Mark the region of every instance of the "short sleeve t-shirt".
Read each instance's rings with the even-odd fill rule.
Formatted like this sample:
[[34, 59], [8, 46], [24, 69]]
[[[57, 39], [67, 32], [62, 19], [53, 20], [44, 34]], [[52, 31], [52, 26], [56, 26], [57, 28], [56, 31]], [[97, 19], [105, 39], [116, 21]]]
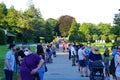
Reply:
[[85, 50], [79, 49], [78, 52], [78, 56], [79, 60], [83, 60], [84, 59], [84, 55], [86, 55], [84, 51]]
[[[7, 52], [5, 56], [5, 61], [7, 59], [10, 65], [10, 67], [12, 70], [13, 72], [15, 68], [15, 56], [13, 51], [11, 50]], [[4, 65], [4, 69], [8, 69], [5, 63]]]
[[[31, 74], [31, 72], [34, 69], [37, 68], [38, 65], [41, 59], [41, 57], [34, 53], [27, 56], [25, 56], [21, 64], [20, 64], [20, 73], [21, 73], [21, 78], [22, 78], [22, 80], [34, 80], [34, 75]], [[26, 64], [28, 65], [27, 67]], [[28, 67], [28, 66], [30, 66]]]

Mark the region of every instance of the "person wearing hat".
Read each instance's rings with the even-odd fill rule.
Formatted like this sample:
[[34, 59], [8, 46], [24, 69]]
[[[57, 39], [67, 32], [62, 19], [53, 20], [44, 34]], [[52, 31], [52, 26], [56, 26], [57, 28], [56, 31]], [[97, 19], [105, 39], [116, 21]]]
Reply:
[[98, 60], [102, 61], [102, 57], [100, 53], [99, 48], [97, 46], [93, 46], [92, 49], [92, 50], [89, 55], [89, 68], [91, 72], [91, 68], [92, 62], [93, 62], [97, 60]]
[[12, 80], [13, 74], [14, 69], [15, 71], [15, 57], [14, 52], [16, 49], [16, 45], [14, 44], [10, 44], [9, 47], [10, 50], [6, 53], [5, 57], [4, 70], [5, 76], [5, 80]]

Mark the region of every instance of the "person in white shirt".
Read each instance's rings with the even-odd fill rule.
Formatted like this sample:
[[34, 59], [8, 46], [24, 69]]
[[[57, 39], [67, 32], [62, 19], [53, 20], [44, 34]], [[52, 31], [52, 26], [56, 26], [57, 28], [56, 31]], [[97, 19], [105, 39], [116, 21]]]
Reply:
[[76, 66], [75, 62], [76, 56], [76, 52], [75, 45], [71, 45], [71, 49], [70, 47], [71, 51], [72, 62], [72, 66]]
[[79, 47], [80, 47], [78, 51], [78, 57], [79, 61], [78, 62], [80, 70], [81, 77], [83, 77], [83, 70], [82, 72], [83, 68], [85, 68], [84, 72], [85, 70], [85, 74], [86, 78], [88, 75], [86, 62], [86, 55], [83, 49], [84, 48], [83, 44], [80, 44]]

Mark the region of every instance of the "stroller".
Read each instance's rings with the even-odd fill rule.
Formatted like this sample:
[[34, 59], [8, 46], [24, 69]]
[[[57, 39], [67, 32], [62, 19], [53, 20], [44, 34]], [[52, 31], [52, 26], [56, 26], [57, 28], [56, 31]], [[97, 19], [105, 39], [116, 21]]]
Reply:
[[101, 61], [94, 61], [91, 66], [90, 76], [90, 80], [104, 80], [104, 67]]

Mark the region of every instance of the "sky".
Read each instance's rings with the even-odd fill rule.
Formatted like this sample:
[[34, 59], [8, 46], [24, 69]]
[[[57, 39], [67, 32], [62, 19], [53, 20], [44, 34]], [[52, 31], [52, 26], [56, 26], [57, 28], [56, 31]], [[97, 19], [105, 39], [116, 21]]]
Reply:
[[[105, 23], [109, 23], [113, 24], [113, 19], [115, 14], [119, 12], [118, 9], [120, 9], [120, 0], [33, 0], [33, 2], [36, 8], [39, 8], [41, 12], [42, 16], [45, 20], [49, 18], [52, 18], [57, 19], [62, 16], [65, 15], [69, 15], [75, 18], [78, 23], [88, 22], [92, 23], [97, 24], [101, 22]], [[15, 9], [19, 10], [23, 10], [23, 11], [28, 8], [29, 0], [0, 0], [0, 2], [4, 2], [6, 5], [8, 9], [11, 5], [13, 5]]]

